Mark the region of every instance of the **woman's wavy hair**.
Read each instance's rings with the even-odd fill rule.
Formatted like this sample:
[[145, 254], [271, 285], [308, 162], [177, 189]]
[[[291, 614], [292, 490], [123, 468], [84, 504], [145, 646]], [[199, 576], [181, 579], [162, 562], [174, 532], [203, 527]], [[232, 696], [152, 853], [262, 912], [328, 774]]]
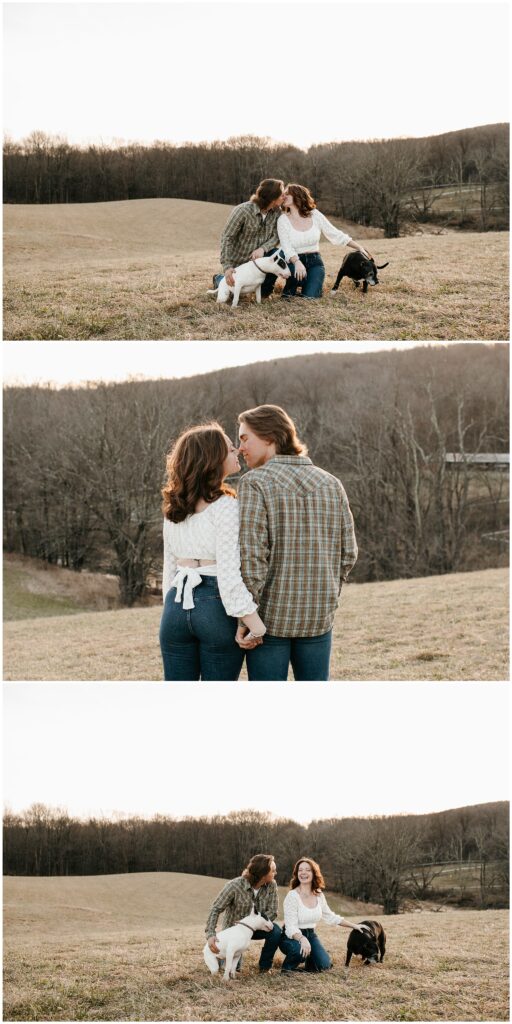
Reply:
[[250, 197], [250, 201], [257, 204], [260, 210], [266, 209], [270, 203], [279, 198], [284, 193], [284, 183], [282, 180], [269, 178], [261, 181], [256, 189], [255, 193]]
[[242, 877], [246, 878], [252, 886], [256, 886], [258, 882], [270, 872], [271, 863], [274, 859], [273, 855], [269, 854], [258, 854], [253, 856], [242, 872]]
[[246, 423], [257, 436], [264, 440], [274, 442], [276, 446], [276, 453], [282, 455], [307, 455], [307, 446], [299, 440], [295, 425], [289, 415], [279, 406], [268, 404], [247, 410], [239, 415], [238, 420], [239, 424]]
[[165, 518], [176, 523], [182, 522], [190, 514], [194, 513], [197, 502], [201, 498], [210, 504], [226, 494], [236, 497], [235, 491], [223, 482], [223, 465], [229, 451], [228, 444], [224, 430], [217, 421], [193, 427], [183, 432], [176, 441], [168, 454], [166, 463], [167, 479], [161, 493], [163, 498], [162, 510]]
[[316, 893], [320, 893], [322, 889], [325, 889], [325, 882], [318, 863], [312, 859], [307, 857], [301, 857], [294, 866], [291, 879], [289, 885], [291, 891], [300, 885], [298, 874], [299, 866], [303, 863], [307, 863], [310, 867], [313, 873], [312, 886], [312, 891]]
[[298, 210], [301, 216], [306, 217], [310, 214], [312, 210], [316, 208], [316, 203], [307, 187], [297, 184], [292, 183], [287, 185], [285, 191], [291, 195]]

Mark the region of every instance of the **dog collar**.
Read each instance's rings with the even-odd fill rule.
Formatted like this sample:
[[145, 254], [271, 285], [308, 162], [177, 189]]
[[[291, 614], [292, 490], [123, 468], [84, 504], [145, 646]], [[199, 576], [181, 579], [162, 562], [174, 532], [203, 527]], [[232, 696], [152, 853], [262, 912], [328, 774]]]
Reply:
[[254, 929], [246, 923], [242, 921], [236, 922], [246, 927], [254, 933], [255, 929]]
[[255, 259], [252, 259], [252, 261], [255, 265], [261, 274], [262, 273], [266, 274], [258, 265]]

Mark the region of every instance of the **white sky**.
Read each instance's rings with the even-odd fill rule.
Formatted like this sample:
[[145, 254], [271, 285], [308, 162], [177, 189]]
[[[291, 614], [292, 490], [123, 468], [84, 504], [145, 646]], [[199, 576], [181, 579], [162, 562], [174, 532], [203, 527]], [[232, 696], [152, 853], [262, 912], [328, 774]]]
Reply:
[[26, 385], [51, 382], [58, 386], [94, 381], [119, 381], [134, 377], [151, 379], [184, 377], [228, 367], [319, 352], [367, 352], [393, 348], [404, 349], [418, 346], [418, 342], [363, 342], [235, 341], [125, 341], [45, 341], [5, 341], [2, 347], [3, 377], [5, 385], [19, 384]]
[[179, 816], [222, 813], [251, 808], [307, 822], [313, 818], [403, 812], [419, 813], [508, 798], [508, 685], [501, 683], [321, 683], [303, 684], [4, 683], [4, 802], [16, 812], [36, 801], [67, 808], [74, 815], [122, 812], [149, 815], [157, 813]]
[[440, 2], [306, 3], [194, 2], [181, 3], [5, 3], [4, 128], [14, 138], [22, 138], [35, 129], [66, 136], [71, 143], [125, 140], [180, 142], [219, 139], [242, 134], [266, 136], [305, 147], [320, 141], [427, 135], [508, 119], [508, 7], [507, 3]]

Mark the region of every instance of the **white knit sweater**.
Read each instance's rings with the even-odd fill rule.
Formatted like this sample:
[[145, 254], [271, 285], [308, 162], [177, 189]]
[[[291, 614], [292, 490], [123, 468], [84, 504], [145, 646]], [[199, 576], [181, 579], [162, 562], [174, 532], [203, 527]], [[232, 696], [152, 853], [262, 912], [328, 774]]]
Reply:
[[[215, 566], [204, 566], [204, 575], [217, 575], [220, 596], [227, 614], [236, 617], [248, 614], [256, 610], [257, 606], [242, 579], [240, 568], [239, 525], [239, 512], [238, 501], [229, 495], [224, 495], [201, 511], [190, 515], [182, 523], [174, 523], [165, 518], [163, 529], [164, 555], [162, 589], [164, 601], [176, 575], [178, 559], [215, 560]], [[203, 572], [200, 566], [198, 572]]]
[[314, 928], [321, 920], [329, 924], [338, 925], [345, 919], [331, 911], [323, 893], [318, 894], [316, 907], [312, 908], [306, 907], [295, 888], [287, 894], [284, 901], [284, 917], [285, 931], [288, 938], [293, 938], [293, 935], [304, 928]]
[[294, 256], [312, 252], [318, 252], [321, 233], [334, 245], [345, 245], [352, 240], [350, 236], [339, 230], [318, 210], [311, 210], [312, 226], [304, 230], [297, 230], [293, 225], [286, 214], [282, 213], [277, 222], [277, 228], [281, 247], [284, 251], [287, 260]]

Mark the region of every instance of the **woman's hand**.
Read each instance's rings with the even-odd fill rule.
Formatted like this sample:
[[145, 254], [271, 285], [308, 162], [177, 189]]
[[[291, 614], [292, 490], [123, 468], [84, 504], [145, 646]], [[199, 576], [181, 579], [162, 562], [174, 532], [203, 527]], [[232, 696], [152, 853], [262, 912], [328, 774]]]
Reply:
[[293, 265], [294, 267], [294, 274], [297, 280], [301, 281], [306, 278], [307, 274], [306, 268], [299, 258]]
[[308, 956], [311, 952], [311, 945], [308, 939], [302, 934], [299, 941], [300, 943], [301, 954], [304, 958]]
[[235, 639], [239, 646], [244, 650], [250, 650], [263, 643], [263, 637], [250, 636], [250, 639], [246, 639], [247, 635], [251, 633], [247, 626], [240, 624], [237, 629]]

